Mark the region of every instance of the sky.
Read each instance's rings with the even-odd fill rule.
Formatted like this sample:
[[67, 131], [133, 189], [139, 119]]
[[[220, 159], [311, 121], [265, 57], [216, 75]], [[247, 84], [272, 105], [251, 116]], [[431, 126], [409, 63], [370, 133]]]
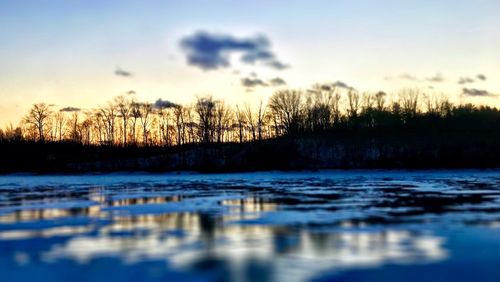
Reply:
[[500, 37], [500, 1], [496, 0], [383, 0], [275, 1], [271, 0], [223, 1], [82, 0], [0, 0], [0, 124], [17, 123], [34, 102], [53, 104], [56, 109], [66, 107], [90, 108], [105, 104], [116, 96], [133, 91], [136, 100], [155, 102], [159, 98], [177, 103], [189, 103], [197, 96], [210, 94], [229, 103], [255, 103], [283, 87], [306, 89], [315, 83], [335, 83], [340, 87], [352, 87], [360, 91], [384, 91], [392, 93], [404, 88], [418, 88], [427, 93], [446, 93], [452, 100], [500, 106]]

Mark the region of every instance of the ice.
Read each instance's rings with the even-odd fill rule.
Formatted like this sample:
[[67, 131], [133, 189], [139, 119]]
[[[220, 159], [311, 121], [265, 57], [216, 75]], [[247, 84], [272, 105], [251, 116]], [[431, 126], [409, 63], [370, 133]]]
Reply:
[[156, 174], [142, 173], [121, 173], [89, 175], [0, 175], [0, 269], [7, 270], [3, 277], [14, 277], [13, 272], [34, 271], [40, 277], [51, 277], [50, 281], [66, 281], [64, 273], [54, 275], [54, 267], [66, 268], [70, 273], [85, 272], [86, 276], [72, 276], [75, 281], [101, 279], [91, 270], [101, 267], [104, 272], [141, 273], [142, 281], [159, 281], [180, 279], [217, 281], [236, 280], [262, 280], [262, 276], [251, 276], [262, 272], [269, 281], [306, 281], [319, 278], [329, 280], [357, 271], [371, 271], [399, 266], [415, 271], [420, 267], [451, 266], [465, 263], [471, 268], [483, 266], [493, 278], [499, 271], [488, 267], [499, 264], [498, 256], [491, 255], [481, 260], [469, 260], [467, 250], [482, 248], [493, 253], [500, 250], [500, 230], [500, 172], [495, 170], [379, 171], [352, 170], [323, 171], [230, 173], [220, 174], [177, 173]]

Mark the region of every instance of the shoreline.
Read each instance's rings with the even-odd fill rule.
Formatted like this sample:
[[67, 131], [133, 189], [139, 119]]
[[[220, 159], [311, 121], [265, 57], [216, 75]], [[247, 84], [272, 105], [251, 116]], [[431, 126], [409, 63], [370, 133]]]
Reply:
[[427, 136], [406, 135], [402, 133], [398, 135], [340, 135], [284, 138], [242, 143], [212, 143], [173, 147], [121, 147], [91, 146], [73, 143], [0, 143], [0, 174], [18, 173], [49, 174], [105, 173], [120, 172], [146, 172], [150, 173], [181, 172], [223, 173], [238, 172], [283, 171], [351, 170], [355, 169], [372, 170], [424, 170], [447, 169], [500, 169], [500, 143], [497, 134], [445, 134], [433, 137]]
[[181, 177], [186, 176], [207, 176], [230, 175], [277, 175], [281, 174], [288, 175], [316, 175], [320, 176], [349, 175], [361, 175], [398, 174], [419, 174], [423, 173], [428, 174], [468, 173], [478, 173], [482, 174], [495, 173], [500, 173], [500, 167], [494, 168], [420, 168], [416, 169], [398, 168], [392, 168], [388, 169], [384, 168], [357, 169], [325, 169], [313, 170], [309, 169], [293, 170], [269, 170], [247, 171], [212, 171], [208, 172], [200, 171], [126, 171], [101, 171], [79, 172], [59, 172], [55, 171], [45, 172], [22, 172], [0, 173], [0, 178], [5, 177], [21, 177], [25, 176], [29, 177], [36, 176], [70, 176], [68, 177], [90, 176], [177, 176]]

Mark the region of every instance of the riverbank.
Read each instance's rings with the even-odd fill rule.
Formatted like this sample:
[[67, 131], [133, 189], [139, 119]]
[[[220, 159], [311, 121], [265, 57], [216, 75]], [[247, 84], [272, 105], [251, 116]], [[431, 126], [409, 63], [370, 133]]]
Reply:
[[409, 133], [395, 135], [373, 134], [344, 134], [325, 136], [303, 136], [299, 138], [288, 137], [276, 139], [243, 143], [227, 143], [195, 144], [172, 147], [149, 147], [89, 146], [72, 143], [37, 143], [25, 142], [0, 144], [0, 173], [30, 172], [39, 173], [74, 173], [130, 171], [164, 172], [175, 171], [226, 172], [284, 170], [355, 169], [428, 169], [451, 168], [500, 168], [500, 143], [496, 135], [459, 133], [437, 134], [422, 136]]

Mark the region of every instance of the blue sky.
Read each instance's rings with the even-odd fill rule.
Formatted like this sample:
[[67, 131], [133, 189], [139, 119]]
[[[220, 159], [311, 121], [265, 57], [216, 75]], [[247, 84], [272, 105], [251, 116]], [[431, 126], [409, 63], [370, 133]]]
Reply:
[[[288, 87], [307, 88], [313, 83], [341, 81], [362, 91], [395, 90], [407, 87], [415, 87], [434, 92], [445, 92], [461, 101], [471, 101], [498, 105], [498, 97], [470, 97], [462, 95], [464, 88], [486, 91], [491, 94], [500, 94], [500, 30], [500, 1], [490, 0], [464, 1], [437, 0], [411, 1], [366, 0], [350, 1], [95, 1], [90, 0], [40, 1], [0, 0], [0, 100], [0, 123], [5, 124], [7, 120], [16, 121], [33, 102], [43, 101], [61, 106], [93, 107], [129, 90], [137, 91], [137, 99], [153, 101], [159, 98], [180, 102], [190, 102], [194, 96], [209, 93], [233, 103], [253, 102], [268, 97], [276, 89], [268, 81], [278, 77], [286, 81]], [[180, 46], [181, 40], [194, 36], [200, 30], [215, 38], [228, 37], [238, 41], [266, 38], [270, 44], [266, 48], [276, 59], [291, 67], [280, 70], [268, 67], [264, 61], [251, 64], [244, 63], [239, 59], [245, 53], [240, 50], [226, 49], [223, 53], [230, 65], [209, 70], [187, 63], [189, 52]], [[249, 89], [242, 84], [243, 78], [264, 82]], [[114, 75], [117, 69], [131, 72], [131, 76]], [[469, 78], [475, 82], [459, 84], [460, 78]], [[485, 81], [476, 77], [480, 74], [485, 75]]]

